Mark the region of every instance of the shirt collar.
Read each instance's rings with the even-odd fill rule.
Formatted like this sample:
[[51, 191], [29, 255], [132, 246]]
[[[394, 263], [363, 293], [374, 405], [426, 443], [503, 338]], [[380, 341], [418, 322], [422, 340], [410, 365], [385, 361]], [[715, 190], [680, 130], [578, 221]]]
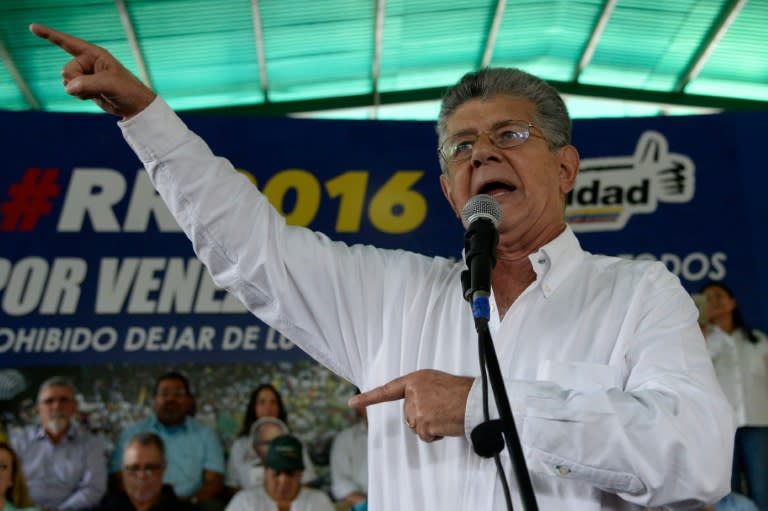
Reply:
[[150, 423], [153, 429], [166, 432], [171, 433], [178, 431], [186, 431], [189, 421], [189, 417], [185, 417], [184, 421], [180, 425], [171, 427], [167, 426], [160, 422], [155, 413], [153, 413], [150, 418]]
[[34, 438], [38, 440], [41, 439], [45, 438], [47, 436], [43, 427], [42, 424], [38, 424], [34, 432]]
[[570, 226], [566, 225], [562, 233], [535, 252], [529, 255], [529, 259], [537, 276], [537, 281], [545, 297], [551, 296], [568, 276], [586, 256]]
[[[63, 438], [70, 440], [76, 439], [79, 433], [79, 428], [76, 420], [70, 419], [69, 427], [66, 433]], [[34, 439], [38, 440], [47, 439], [48, 437], [42, 424], [38, 424], [35, 430], [33, 435]]]

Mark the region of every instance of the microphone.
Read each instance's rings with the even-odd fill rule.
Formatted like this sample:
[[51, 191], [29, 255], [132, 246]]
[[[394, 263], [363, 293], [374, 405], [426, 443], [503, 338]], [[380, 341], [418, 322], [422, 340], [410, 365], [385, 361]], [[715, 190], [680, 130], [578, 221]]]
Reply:
[[488, 300], [491, 289], [491, 271], [496, 261], [496, 248], [499, 238], [496, 228], [500, 221], [502, 213], [500, 206], [496, 200], [484, 193], [471, 197], [462, 210], [462, 218], [468, 227], [464, 237], [465, 243], [465, 260], [468, 270], [462, 273], [462, 282], [464, 289], [464, 298], [472, 304], [473, 315], [476, 321], [484, 319], [486, 323], [490, 318], [490, 308]]

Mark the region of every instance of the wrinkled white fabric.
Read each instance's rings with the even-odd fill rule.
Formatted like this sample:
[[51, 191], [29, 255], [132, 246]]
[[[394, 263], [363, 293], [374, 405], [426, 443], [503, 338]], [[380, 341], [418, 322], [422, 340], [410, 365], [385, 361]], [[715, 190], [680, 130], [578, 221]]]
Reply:
[[714, 325], [710, 325], [706, 338], [709, 351], [712, 358], [716, 374], [725, 393], [735, 411], [738, 426], [768, 426], [768, 340], [763, 332], [754, 331], [759, 342], [751, 343], [740, 328], [729, 334]]

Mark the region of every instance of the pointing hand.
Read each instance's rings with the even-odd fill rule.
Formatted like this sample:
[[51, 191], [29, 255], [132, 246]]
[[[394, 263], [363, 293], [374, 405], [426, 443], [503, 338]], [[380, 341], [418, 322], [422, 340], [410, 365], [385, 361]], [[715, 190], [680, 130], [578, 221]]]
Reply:
[[29, 28], [32, 33], [58, 46], [71, 55], [73, 59], [65, 65], [62, 71], [63, 82], [67, 93], [81, 99], [91, 99], [106, 112], [116, 115], [122, 116], [124, 120], [134, 116], [148, 106], [157, 95], [145, 85], [106, 50], [83, 40], [39, 24], [32, 24]]
[[395, 379], [381, 386], [355, 396], [349, 400], [349, 406], [356, 408], [389, 401], [403, 400], [404, 423], [425, 442], [432, 442], [446, 436], [459, 436], [464, 434], [464, 420], [467, 397], [474, 381], [472, 377], [457, 376], [434, 370], [419, 370]]

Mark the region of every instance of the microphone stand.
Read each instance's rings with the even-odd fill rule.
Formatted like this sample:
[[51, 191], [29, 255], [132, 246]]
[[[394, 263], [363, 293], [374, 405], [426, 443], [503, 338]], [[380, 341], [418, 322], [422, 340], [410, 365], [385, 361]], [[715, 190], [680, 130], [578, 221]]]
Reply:
[[[498, 360], [488, 326], [489, 311], [488, 294], [482, 291], [466, 293], [471, 288], [469, 270], [461, 274], [465, 295], [471, 295], [471, 302], [478, 339], [480, 365], [483, 387], [483, 406], [485, 422], [475, 428], [472, 433], [473, 444], [476, 430], [481, 435], [493, 435], [492, 439], [484, 439], [486, 452], [480, 455], [488, 457], [494, 456], [503, 480], [503, 471], [498, 455], [505, 443], [509, 452], [524, 510], [529, 511], [539, 511], [520, 441], [515, 425]], [[486, 370], [500, 418], [493, 421], [489, 420], [488, 399], [486, 380]], [[498, 441], [498, 435], [503, 435], [504, 443]], [[503, 481], [505, 492], [508, 492], [505, 479]]]
[[[501, 217], [501, 207], [491, 196], [481, 194], [472, 197], [462, 209], [462, 218], [467, 227], [465, 235], [465, 261], [468, 267], [460, 274], [464, 298], [470, 302], [478, 337], [479, 357], [481, 373], [484, 422], [476, 427], [470, 434], [475, 452], [482, 457], [494, 457], [508, 507], [512, 511], [511, 497], [499, 454], [506, 443], [518, 485], [522, 503], [525, 511], [538, 511], [537, 505], [522, 449], [518, 436], [488, 324], [490, 317], [489, 295], [491, 291], [492, 269], [496, 261], [496, 247], [500, 238], [496, 229]], [[491, 384], [500, 419], [491, 421], [489, 415], [486, 371]]]
[[[502, 433], [510, 455], [524, 510], [529, 511], [539, 511], [520, 441], [518, 436], [500, 368], [490, 332], [486, 320], [476, 320], [476, 327], [481, 354], [481, 365], [485, 361], [485, 367], [481, 366], [481, 370], [487, 370], [491, 387], [500, 417]], [[484, 392], [483, 400], [487, 402], [487, 393]], [[486, 405], [486, 422], [488, 420]]]

